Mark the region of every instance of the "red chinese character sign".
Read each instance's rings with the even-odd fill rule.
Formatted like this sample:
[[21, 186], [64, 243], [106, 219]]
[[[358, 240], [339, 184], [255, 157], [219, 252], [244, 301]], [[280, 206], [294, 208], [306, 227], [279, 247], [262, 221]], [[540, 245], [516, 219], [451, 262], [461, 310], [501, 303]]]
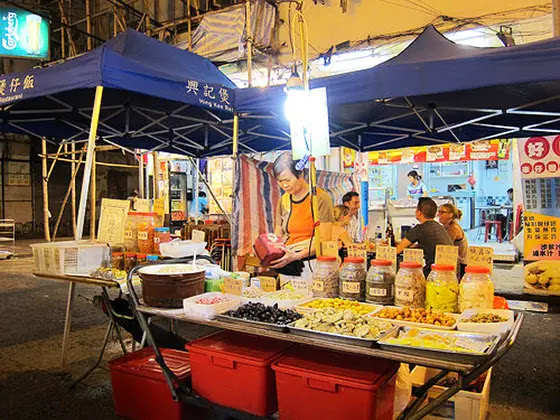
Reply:
[[519, 140], [519, 148], [522, 178], [533, 178], [560, 177], [560, 166], [558, 162], [560, 161], [560, 136], [554, 137], [534, 137]]
[[518, 144], [521, 176], [523, 185], [524, 211], [524, 259], [526, 263], [524, 292], [529, 294], [546, 295], [560, 295], [560, 136], [521, 138]]

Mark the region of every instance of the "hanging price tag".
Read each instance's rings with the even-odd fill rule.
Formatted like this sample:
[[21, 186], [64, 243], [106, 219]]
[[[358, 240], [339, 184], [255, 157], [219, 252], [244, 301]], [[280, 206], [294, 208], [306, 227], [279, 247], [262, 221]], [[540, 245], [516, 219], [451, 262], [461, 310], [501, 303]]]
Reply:
[[244, 283], [242, 279], [234, 279], [230, 277], [224, 279], [224, 292], [227, 293], [234, 295], [240, 296], [242, 293], [243, 285]]
[[442, 265], [452, 265], [456, 270], [458, 262], [458, 247], [454, 246], [446, 245], [436, 245], [435, 264]]
[[367, 245], [364, 243], [353, 243], [348, 246], [348, 257], [358, 257], [363, 258], [364, 262], [364, 266], [367, 270]]
[[192, 235], [191, 237], [193, 242], [198, 243], [204, 242], [205, 240], [205, 232], [197, 230], [192, 230]]
[[493, 248], [488, 247], [476, 246], [469, 246], [467, 256], [467, 265], [472, 266], [487, 267], [490, 271], [491, 276], [493, 272], [493, 256], [494, 252]]
[[403, 261], [410, 262], [415, 262], [420, 263], [423, 267], [424, 265], [424, 253], [422, 249], [416, 248], [408, 248], [403, 250]]
[[295, 291], [305, 296], [309, 296], [311, 294], [310, 291], [310, 284], [307, 280], [299, 279], [294, 279], [290, 281], [294, 290]]
[[276, 278], [272, 277], [264, 276], [259, 276], [260, 283], [260, 287], [263, 291], [268, 292], [272, 292], [277, 290], [277, 282]]
[[162, 217], [165, 215], [165, 205], [164, 198], [155, 198], [153, 204], [153, 211], [157, 214]]
[[393, 266], [393, 270], [396, 271], [396, 267], [397, 257], [396, 248], [394, 247], [384, 246], [380, 246], [376, 251], [376, 259], [381, 260], [387, 260], [392, 262]]
[[321, 243], [322, 247], [322, 254], [323, 256], [327, 256], [338, 257], [338, 250], [339, 252], [338, 245], [338, 241], [326, 241]]

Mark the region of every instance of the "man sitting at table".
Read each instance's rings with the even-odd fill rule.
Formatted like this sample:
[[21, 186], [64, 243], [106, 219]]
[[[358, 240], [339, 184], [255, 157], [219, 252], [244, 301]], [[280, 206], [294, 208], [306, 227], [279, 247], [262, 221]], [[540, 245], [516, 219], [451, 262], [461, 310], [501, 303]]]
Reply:
[[424, 273], [427, 277], [431, 270], [431, 265], [434, 264], [436, 248], [437, 245], [453, 245], [453, 242], [444, 227], [434, 220], [437, 213], [437, 205], [431, 198], [423, 197], [419, 199], [416, 211], [416, 219], [421, 223], [410, 230], [402, 241], [397, 244], [397, 254], [401, 253], [405, 249], [417, 243], [419, 248], [423, 249], [425, 262]]

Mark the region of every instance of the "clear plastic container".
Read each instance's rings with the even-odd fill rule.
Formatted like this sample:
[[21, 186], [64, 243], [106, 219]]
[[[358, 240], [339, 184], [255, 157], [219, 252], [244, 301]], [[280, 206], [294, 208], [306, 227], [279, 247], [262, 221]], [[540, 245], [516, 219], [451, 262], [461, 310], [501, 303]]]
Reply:
[[455, 267], [451, 265], [441, 265], [433, 264], [431, 272], [428, 277], [426, 287], [426, 309], [432, 309], [441, 311], [454, 313], [458, 312], [458, 300], [459, 286], [455, 271]]
[[360, 257], [346, 257], [339, 273], [339, 293], [340, 297], [354, 300], [363, 301], [365, 300], [366, 277], [366, 273], [364, 265], [364, 259]]
[[[127, 218], [125, 225], [124, 238], [124, 246], [127, 251], [132, 252], [139, 252], [138, 243], [139, 225], [143, 223], [149, 223], [153, 227], [151, 228], [161, 226], [162, 220], [160, 216], [152, 212], [148, 213], [138, 212], [129, 212]], [[145, 250], [140, 252], [146, 252]]]
[[491, 280], [488, 267], [467, 266], [465, 270], [465, 274], [462, 279], [459, 289], [459, 310], [462, 312], [468, 309], [493, 309], [494, 293], [494, 286]]
[[426, 296], [426, 279], [423, 273], [423, 269], [422, 264], [415, 262], [410, 262], [406, 261], [401, 263], [395, 279], [395, 297], [394, 302], [396, 306], [415, 308], [424, 308]]
[[319, 256], [317, 259], [317, 263], [313, 273], [313, 280], [312, 289], [314, 297], [329, 298], [337, 297], [339, 293], [339, 282], [338, 263], [336, 257], [328, 256]]
[[168, 227], [160, 227], [154, 229], [153, 244], [153, 249], [155, 253], [160, 254], [160, 244], [169, 242], [171, 241], [170, 230]]
[[366, 283], [366, 291], [365, 296], [366, 302], [371, 303], [384, 305], [393, 304], [394, 298], [394, 294], [395, 274], [392, 267], [392, 262], [388, 260], [374, 260], [367, 274]]

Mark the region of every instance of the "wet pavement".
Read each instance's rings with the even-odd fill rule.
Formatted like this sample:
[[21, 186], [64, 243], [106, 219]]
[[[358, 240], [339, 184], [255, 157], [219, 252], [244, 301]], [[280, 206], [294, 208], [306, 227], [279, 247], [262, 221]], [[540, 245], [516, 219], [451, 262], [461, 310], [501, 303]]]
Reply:
[[[87, 300], [100, 293], [98, 288], [78, 285], [74, 314], [68, 365], [63, 370], [60, 366], [60, 355], [65, 308], [68, 285], [63, 282], [34, 278], [31, 274], [32, 258], [19, 258], [0, 262], [0, 312], [2, 319], [0, 326], [0, 419], [115, 419], [114, 415], [109, 371], [100, 368], [74, 390], [69, 389], [72, 379], [77, 377], [96, 361], [106, 328], [108, 318]], [[532, 313], [526, 312], [526, 317], [516, 345], [493, 370], [489, 419], [549, 420], [560, 419], [560, 313]], [[206, 334], [211, 330], [183, 324], [181, 333], [191, 338]], [[105, 360], [120, 356], [122, 350], [113, 336], [105, 355]]]

